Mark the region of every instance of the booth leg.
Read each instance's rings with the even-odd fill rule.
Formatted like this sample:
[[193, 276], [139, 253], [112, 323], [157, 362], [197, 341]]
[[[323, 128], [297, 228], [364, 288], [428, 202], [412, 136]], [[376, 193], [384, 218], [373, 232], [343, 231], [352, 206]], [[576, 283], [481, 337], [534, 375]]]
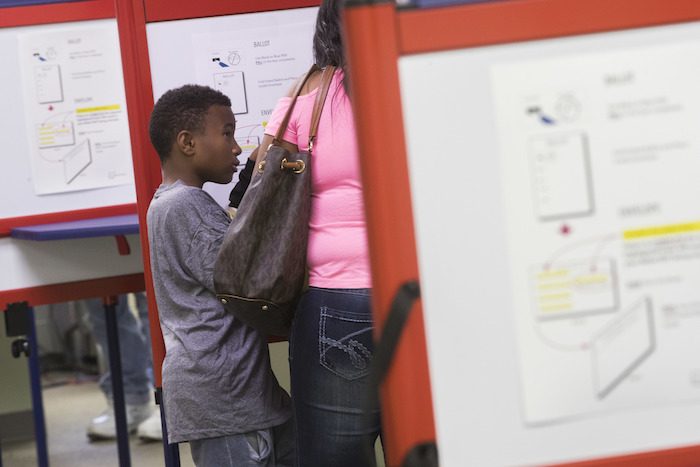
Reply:
[[41, 467], [48, 467], [49, 465], [45, 422], [43, 405], [39, 359], [39, 355], [34, 316], [34, 312], [32, 307], [27, 306], [26, 309], [29, 331], [27, 335], [29, 355], [29, 365], [31, 388], [32, 409], [33, 416], [37, 457], [37, 464]]
[[41, 381], [38, 346], [37, 342], [33, 308], [29, 306], [27, 302], [16, 302], [8, 305], [4, 314], [7, 337], [18, 337], [11, 343], [11, 352], [14, 358], [18, 358], [23, 354], [28, 357], [31, 395], [37, 457], [37, 463], [39, 467], [48, 467], [48, 454], [41, 385]]
[[126, 419], [126, 411], [124, 397], [122, 372], [116, 312], [117, 297], [112, 296], [104, 298], [104, 307], [106, 318], [106, 324], [110, 370], [112, 383], [114, 416], [115, 417], [119, 462], [120, 467], [130, 467], [129, 436]]
[[178, 443], [170, 444], [168, 442], [167, 424], [166, 423], [164, 405], [162, 394], [162, 388], [156, 388], [155, 395], [156, 403], [159, 407], [161, 419], [162, 435], [162, 440], [164, 451], [165, 467], [180, 467], [179, 447]]

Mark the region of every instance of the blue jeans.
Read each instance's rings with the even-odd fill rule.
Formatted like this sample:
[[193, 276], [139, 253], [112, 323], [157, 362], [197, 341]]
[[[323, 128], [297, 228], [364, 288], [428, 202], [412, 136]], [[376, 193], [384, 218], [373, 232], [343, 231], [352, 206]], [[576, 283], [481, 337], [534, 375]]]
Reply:
[[[139, 319], [135, 318], [129, 309], [126, 295], [120, 295], [115, 309], [116, 313], [121, 359], [125, 403], [131, 405], [141, 405], [151, 401], [152, 383], [151, 345], [148, 318], [147, 301], [144, 293], [136, 293], [136, 300], [139, 313]], [[94, 337], [108, 358], [108, 347], [104, 306], [101, 299], [90, 299], [85, 301], [89, 312], [90, 320]], [[112, 385], [110, 372], [108, 369], [100, 378], [100, 387], [108, 398], [112, 399]]]
[[[378, 408], [374, 408], [370, 417], [364, 416], [368, 390], [368, 374], [374, 346], [372, 334], [373, 326], [370, 305], [370, 289], [321, 289], [312, 287], [302, 297], [295, 317], [290, 340], [291, 391], [297, 439], [297, 465], [304, 467], [351, 467], [374, 466], [375, 462], [367, 453], [374, 453], [374, 444], [380, 432], [380, 416]], [[367, 426], [368, 417], [372, 422]]]
[[294, 445], [293, 422], [290, 420], [279, 426], [247, 433], [214, 438], [209, 438], [190, 441], [191, 454], [196, 467], [292, 467], [294, 463]]

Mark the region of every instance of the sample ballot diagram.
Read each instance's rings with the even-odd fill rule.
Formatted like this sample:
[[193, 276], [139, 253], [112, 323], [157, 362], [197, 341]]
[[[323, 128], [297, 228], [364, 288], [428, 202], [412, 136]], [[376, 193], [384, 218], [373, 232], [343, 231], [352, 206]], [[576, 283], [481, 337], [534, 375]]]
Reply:
[[67, 185], [74, 181], [92, 162], [92, 154], [90, 140], [88, 139], [76, 145], [70, 152], [63, 157], [64, 178]]
[[684, 406], [700, 407], [700, 288], [700, 209], [695, 201], [700, 195], [698, 182], [700, 139], [692, 128], [700, 118], [700, 92], [692, 78], [700, 73], [700, 63], [677, 58], [697, 56], [698, 46], [684, 37], [675, 43], [654, 38], [652, 47], [638, 47], [622, 39], [618, 49], [595, 51], [587, 45], [569, 56], [553, 48], [529, 61], [521, 57], [531, 44], [509, 57], [499, 55], [485, 67], [490, 83], [495, 130], [475, 139], [474, 148], [490, 148], [499, 155], [498, 164], [484, 166], [503, 201], [496, 209], [505, 225], [506, 247], [504, 253], [509, 282], [508, 297], [516, 342], [522, 424], [528, 429], [547, 431], [553, 424], [569, 425], [579, 434], [629, 415], [631, 420], [653, 419], [667, 409], [682, 417]]
[[[530, 378], [525, 380], [525, 421], [534, 425], [562, 421], [573, 415], [593, 414], [609, 409], [607, 403], [624, 405], [624, 400], [635, 387], [633, 375], [649, 367], [645, 364], [656, 351], [656, 329], [652, 295], [631, 293], [620, 276], [623, 268], [617, 255], [616, 235], [606, 234], [575, 242], [550, 252], [546, 261], [533, 264], [528, 269], [528, 286], [530, 290], [530, 315], [521, 317], [529, 342], [523, 354], [523, 363]], [[566, 402], [552, 402], [555, 396]]]
[[653, 353], [655, 346], [655, 339], [651, 301], [648, 297], [639, 300], [622, 313], [618, 318], [608, 325], [593, 339], [591, 353], [594, 386], [598, 398], [602, 399], [612, 391]]
[[582, 106], [580, 101], [576, 95], [572, 93], [561, 93], [555, 99], [549, 98], [550, 103], [543, 105], [539, 102], [542, 100], [538, 97], [532, 98], [532, 102], [526, 103], [526, 115], [536, 118], [542, 126], [552, 126], [576, 122], [581, 115], [582, 110]]
[[541, 320], [568, 318], [603, 312], [609, 312], [616, 311], [618, 307], [618, 287], [614, 260], [610, 258], [598, 258], [559, 262], [554, 265], [538, 265], [531, 270], [534, 293], [536, 316]]
[[91, 143], [89, 138], [76, 143], [74, 123], [68, 120], [60, 122], [47, 121], [36, 126], [40, 157], [47, 162], [58, 163], [63, 166], [64, 181], [66, 185], [70, 185], [93, 161]]
[[37, 65], [34, 69], [34, 79], [36, 90], [36, 96], [38, 104], [47, 104], [63, 102], [64, 98], [63, 86], [60, 65], [56, 64]]
[[75, 135], [74, 124], [70, 121], [64, 121], [59, 123], [47, 122], [37, 125], [36, 129], [38, 134], [39, 149], [44, 149], [67, 146], [73, 146], [75, 143]]
[[[634, 375], [640, 372], [647, 375], [650, 370], [648, 365], [657, 349], [657, 330], [655, 325], [653, 301], [650, 296], [642, 295], [626, 300], [627, 305], [607, 309], [611, 313], [592, 315], [579, 315], [573, 308], [568, 315], [562, 314], [558, 320], [535, 320], [531, 323], [535, 339], [530, 344], [531, 349], [536, 349], [537, 360], [528, 360], [534, 356], [527, 357], [526, 372], [531, 378], [538, 374], [538, 379], [525, 379], [525, 422], [534, 425], [563, 422], [575, 415], [592, 415], [610, 410], [620, 404], [625, 405], [625, 399], [632, 393], [638, 393], [646, 391], [636, 383]], [[598, 305], [605, 304], [612, 305], [612, 295], [601, 291], [596, 292]]]
[[538, 218], [542, 221], [566, 219], [566, 218], [593, 215], [593, 194], [587, 136], [580, 132], [565, 132], [534, 136], [529, 141], [529, 156], [534, 199]]
[[35, 194], [41, 196], [126, 185], [133, 183], [133, 172], [123, 79], [116, 24], [96, 24], [92, 26], [61, 27], [19, 34], [18, 39], [20, 66], [22, 77], [22, 101], [25, 114], [24, 135], [28, 143], [27, 157], [31, 160], [31, 180]]
[[214, 87], [226, 95], [231, 99], [234, 115], [248, 114], [248, 107], [244, 71], [227, 71], [214, 74]]

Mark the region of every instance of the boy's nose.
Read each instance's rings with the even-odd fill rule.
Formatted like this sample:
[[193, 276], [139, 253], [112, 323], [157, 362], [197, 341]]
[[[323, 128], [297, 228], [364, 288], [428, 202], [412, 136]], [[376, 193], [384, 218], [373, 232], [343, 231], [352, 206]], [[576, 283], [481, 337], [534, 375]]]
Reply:
[[235, 143], [232, 149], [232, 152], [234, 156], [237, 156], [241, 154], [242, 152], [242, 150], [240, 146], [236, 143]]

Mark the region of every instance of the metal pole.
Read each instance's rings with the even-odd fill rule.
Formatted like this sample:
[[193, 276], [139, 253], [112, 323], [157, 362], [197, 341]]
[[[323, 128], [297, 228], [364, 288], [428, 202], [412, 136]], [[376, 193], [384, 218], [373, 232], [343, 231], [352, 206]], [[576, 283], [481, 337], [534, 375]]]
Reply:
[[103, 298], [104, 307], [106, 318], [106, 325], [111, 378], [112, 382], [114, 415], [116, 424], [116, 429], [119, 459], [119, 463], [120, 467], [130, 467], [129, 436], [126, 419], [121, 362], [116, 312], [117, 297], [113, 296]]
[[35, 440], [37, 456], [37, 462], [40, 467], [49, 467], [46, 431], [42, 395], [38, 345], [36, 336], [36, 332], [33, 307], [27, 306], [26, 310], [29, 327], [29, 332], [27, 337], [29, 348], [29, 366], [32, 404], [33, 408], [32, 412], [34, 422]]
[[162, 440], [164, 452], [165, 464], [166, 467], [180, 467], [179, 447], [178, 443], [170, 444], [168, 442], [167, 426], [165, 416], [165, 408], [162, 393], [162, 388], [156, 388], [155, 393], [156, 404], [158, 404], [161, 418], [162, 436]]

